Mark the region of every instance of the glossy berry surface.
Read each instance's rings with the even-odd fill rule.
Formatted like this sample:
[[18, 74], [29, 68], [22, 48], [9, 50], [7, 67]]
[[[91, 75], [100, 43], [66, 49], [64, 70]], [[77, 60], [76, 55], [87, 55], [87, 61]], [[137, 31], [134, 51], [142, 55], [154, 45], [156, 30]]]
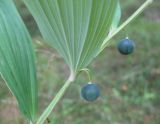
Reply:
[[100, 95], [100, 89], [98, 85], [94, 83], [89, 83], [84, 86], [83, 87], [81, 90], [81, 96], [87, 101], [91, 102], [96, 100]]
[[119, 42], [118, 47], [119, 52], [124, 55], [128, 55], [132, 53], [133, 53], [135, 46], [135, 45], [134, 41], [131, 40], [127, 38], [125, 39], [123, 39], [123, 40]]

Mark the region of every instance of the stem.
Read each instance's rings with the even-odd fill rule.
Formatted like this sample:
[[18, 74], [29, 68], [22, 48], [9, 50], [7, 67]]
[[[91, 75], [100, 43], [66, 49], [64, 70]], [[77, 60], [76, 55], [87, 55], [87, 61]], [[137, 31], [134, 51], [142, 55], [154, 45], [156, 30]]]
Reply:
[[36, 123], [37, 124], [43, 124], [47, 118], [49, 116], [56, 105], [62, 97], [69, 86], [75, 79], [75, 74], [71, 71], [70, 77], [68, 79], [63, 86], [59, 91], [55, 97], [48, 106], [39, 118]]
[[110, 40], [117, 34], [126, 26], [134, 19], [141, 13], [144, 12], [142, 11], [154, 1], [152, 0], [148, 0], [143, 4], [142, 5], [136, 12], [135, 12], [122, 24], [113, 32], [105, 39], [103, 44], [102, 44], [100, 52], [102, 52], [105, 48], [106, 47], [108, 46]]
[[92, 79], [90, 70], [86, 68], [82, 69], [79, 71], [79, 73], [83, 71], [87, 74], [89, 82], [91, 82]]

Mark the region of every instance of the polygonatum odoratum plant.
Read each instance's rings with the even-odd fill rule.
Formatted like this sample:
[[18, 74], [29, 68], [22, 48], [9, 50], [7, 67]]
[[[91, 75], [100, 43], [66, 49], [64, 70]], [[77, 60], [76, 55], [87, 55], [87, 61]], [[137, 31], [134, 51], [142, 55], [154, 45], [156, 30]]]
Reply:
[[[76, 78], [77, 74], [82, 71], [89, 72], [87, 67], [93, 60], [97, 56], [98, 56], [109, 43], [110, 39], [123, 29], [127, 25], [149, 5], [154, 1], [152, 0], [148, 0], [134, 13], [123, 23], [120, 26], [119, 23], [121, 16], [121, 6], [119, 0], [22, 0], [34, 18], [45, 41], [52, 47], [57, 50], [59, 54], [63, 57], [68, 66], [70, 70], [70, 75], [68, 79], [48, 106], [40, 116], [41, 117], [37, 118], [38, 100], [37, 79], [36, 77], [35, 56], [32, 44], [32, 39], [27, 30], [12, 0], [0, 0], [0, 72], [1, 76], [7, 85], [10, 90], [17, 100], [20, 109], [24, 116], [28, 119], [30, 124], [43, 124], [57, 103], [63, 95], [68, 87]], [[90, 90], [95, 89], [91, 87]]]

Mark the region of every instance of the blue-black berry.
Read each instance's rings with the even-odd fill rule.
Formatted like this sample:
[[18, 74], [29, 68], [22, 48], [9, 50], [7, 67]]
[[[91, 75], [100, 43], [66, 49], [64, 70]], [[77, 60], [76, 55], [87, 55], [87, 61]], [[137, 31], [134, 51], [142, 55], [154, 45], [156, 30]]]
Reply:
[[82, 87], [81, 92], [81, 96], [87, 101], [91, 102], [96, 100], [100, 95], [100, 88], [97, 84], [93, 83], [90, 83], [86, 84], [86, 85]]
[[134, 41], [131, 40], [127, 38], [122, 40], [121, 40], [118, 45], [118, 49], [120, 53], [124, 55], [128, 55], [132, 53], [133, 53], [135, 46], [135, 45]]

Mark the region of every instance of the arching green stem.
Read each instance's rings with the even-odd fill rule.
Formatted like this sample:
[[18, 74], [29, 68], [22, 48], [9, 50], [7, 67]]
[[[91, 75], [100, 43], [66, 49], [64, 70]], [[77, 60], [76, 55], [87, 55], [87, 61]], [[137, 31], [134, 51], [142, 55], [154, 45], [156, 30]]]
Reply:
[[43, 124], [47, 118], [49, 116], [56, 105], [62, 97], [67, 89], [70, 85], [75, 79], [75, 74], [72, 70], [71, 73], [68, 79], [64, 84], [62, 88], [61, 88], [57, 94], [48, 106], [39, 118], [36, 123], [37, 124]]
[[148, 0], [143, 4], [142, 5], [135, 13], [132, 14], [134, 15], [132, 15], [122, 24], [113, 32], [105, 39], [103, 45], [102, 43], [101, 49], [99, 53], [103, 51], [108, 45], [109, 44], [111, 39], [117, 34], [125, 27], [132, 21], [140, 14], [144, 11], [143, 10], [153, 2], [153, 0]]
[[87, 76], [90, 83], [92, 81], [91, 72], [88, 68], [83, 68], [85, 69], [81, 69], [78, 73], [78, 74], [82, 72], [84, 72], [88, 75]]

